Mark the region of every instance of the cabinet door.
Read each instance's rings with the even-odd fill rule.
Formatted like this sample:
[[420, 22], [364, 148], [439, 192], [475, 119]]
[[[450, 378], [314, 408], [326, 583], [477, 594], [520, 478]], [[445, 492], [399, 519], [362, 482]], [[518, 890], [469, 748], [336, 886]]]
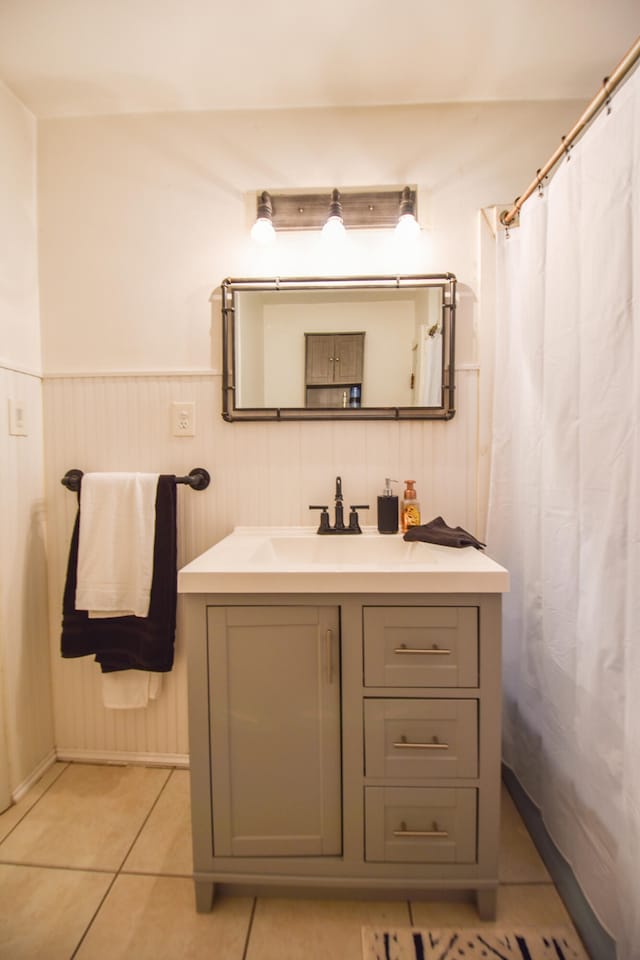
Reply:
[[314, 334], [306, 334], [306, 383], [313, 385], [325, 385], [332, 384], [334, 380], [334, 335]]
[[338, 855], [341, 851], [341, 821], [339, 619], [337, 608], [297, 606], [243, 607], [210, 607], [208, 612], [214, 855], [219, 856], [303, 856]]
[[363, 332], [352, 334], [336, 335], [334, 339], [334, 383], [357, 383], [362, 381], [363, 370], [364, 336]]
[[361, 383], [363, 375], [364, 341], [364, 333], [347, 334], [306, 334], [306, 385], [326, 385], [346, 383]]

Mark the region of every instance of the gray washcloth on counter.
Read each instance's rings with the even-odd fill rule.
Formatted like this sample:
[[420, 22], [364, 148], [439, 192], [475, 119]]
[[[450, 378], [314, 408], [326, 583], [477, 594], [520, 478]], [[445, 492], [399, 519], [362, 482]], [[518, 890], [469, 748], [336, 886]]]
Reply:
[[426, 524], [409, 527], [403, 537], [404, 541], [421, 541], [458, 548], [468, 546], [473, 546], [478, 549], [483, 549], [486, 545], [460, 527], [450, 528], [442, 517], [438, 517]]

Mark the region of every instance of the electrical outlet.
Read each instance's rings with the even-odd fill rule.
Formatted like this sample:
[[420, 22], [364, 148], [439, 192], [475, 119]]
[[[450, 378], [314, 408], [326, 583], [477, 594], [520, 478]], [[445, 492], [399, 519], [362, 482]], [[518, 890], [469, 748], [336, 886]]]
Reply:
[[26, 418], [26, 411], [24, 402], [15, 400], [9, 398], [9, 434], [15, 436], [28, 436]]
[[191, 401], [187, 402], [182, 402], [178, 401], [172, 403], [171, 408], [172, 434], [176, 437], [191, 437], [195, 436], [195, 403]]

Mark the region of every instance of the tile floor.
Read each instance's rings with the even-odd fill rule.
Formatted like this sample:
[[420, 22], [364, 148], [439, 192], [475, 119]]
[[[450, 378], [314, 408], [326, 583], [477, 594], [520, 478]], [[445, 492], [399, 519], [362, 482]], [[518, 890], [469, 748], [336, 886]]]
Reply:
[[[211, 915], [195, 913], [191, 869], [188, 771], [178, 769], [55, 763], [21, 801], [0, 816], [0, 959], [5, 960], [165, 960], [360, 960], [362, 925], [479, 926], [474, 906], [466, 902], [393, 902], [288, 900], [281, 898], [218, 897]], [[571, 926], [570, 919], [505, 789], [503, 800], [498, 926]]]

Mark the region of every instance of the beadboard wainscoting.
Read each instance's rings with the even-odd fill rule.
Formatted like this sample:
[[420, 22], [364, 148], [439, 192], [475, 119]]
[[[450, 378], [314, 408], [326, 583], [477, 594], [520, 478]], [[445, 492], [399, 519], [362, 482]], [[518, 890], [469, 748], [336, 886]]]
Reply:
[[[42, 387], [39, 375], [14, 370], [0, 364], [0, 403], [3, 417], [0, 440], [0, 751], [6, 749], [8, 776], [11, 795], [16, 800], [31, 783], [34, 773], [53, 758], [54, 739], [52, 722], [48, 635], [46, 539], [45, 532], [42, 399]], [[9, 433], [9, 401], [24, 409], [25, 436], [17, 436]]]
[[[310, 503], [331, 502], [336, 475], [342, 475], [345, 503], [370, 503], [370, 512], [361, 512], [361, 523], [376, 524], [376, 497], [381, 492], [385, 476], [415, 479], [425, 521], [441, 513], [448, 523], [478, 530], [478, 369], [464, 366], [457, 372], [457, 414], [451, 422], [356, 422], [226, 423], [221, 416], [221, 377], [217, 374], [88, 375], [44, 377], [46, 484], [49, 530], [49, 592], [56, 747], [59, 758], [181, 763], [188, 760], [185, 638], [181, 630], [179, 608], [174, 671], [165, 677], [161, 696], [146, 709], [117, 711], [102, 708], [99, 669], [90, 658], [63, 661], [59, 654], [61, 604], [70, 538], [77, 505], [76, 496], [61, 486], [60, 479], [72, 466], [87, 471], [153, 471], [184, 474], [197, 465], [208, 469], [213, 481], [205, 492], [178, 487], [178, 565], [183, 565], [239, 525], [307, 525], [318, 518], [307, 509]], [[174, 438], [171, 434], [170, 407], [173, 401], [195, 402], [196, 437]]]

